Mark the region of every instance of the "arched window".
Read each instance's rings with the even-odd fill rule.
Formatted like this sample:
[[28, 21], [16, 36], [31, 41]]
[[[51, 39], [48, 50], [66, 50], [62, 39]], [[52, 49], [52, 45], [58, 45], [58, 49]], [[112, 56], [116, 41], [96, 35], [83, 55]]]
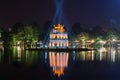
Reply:
[[66, 39], [68, 39], [68, 35], [66, 33]]
[[50, 39], [52, 39], [52, 34], [50, 34]]
[[51, 43], [50, 41], [49, 46], [51, 46], [52, 42]]
[[60, 37], [58, 33], [57, 36], [58, 40]]

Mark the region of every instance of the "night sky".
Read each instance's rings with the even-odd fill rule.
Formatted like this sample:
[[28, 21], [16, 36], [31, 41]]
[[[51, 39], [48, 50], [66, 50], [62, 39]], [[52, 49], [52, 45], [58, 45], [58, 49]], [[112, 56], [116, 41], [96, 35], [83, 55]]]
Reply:
[[[115, 21], [116, 23], [116, 24], [120, 25], [120, 0], [64, 0], [63, 9], [63, 14], [65, 15], [67, 22], [71, 25], [76, 22], [78, 22], [82, 24], [91, 25], [103, 25], [105, 20], [111, 20], [111, 19]], [[16, 23], [16, 22], [27, 23], [31, 23], [35, 21], [41, 25], [43, 24], [47, 21], [52, 19], [56, 10], [56, 7], [54, 3], [54, 0], [0, 0], [0, 24], [4, 26], [12, 25]]]

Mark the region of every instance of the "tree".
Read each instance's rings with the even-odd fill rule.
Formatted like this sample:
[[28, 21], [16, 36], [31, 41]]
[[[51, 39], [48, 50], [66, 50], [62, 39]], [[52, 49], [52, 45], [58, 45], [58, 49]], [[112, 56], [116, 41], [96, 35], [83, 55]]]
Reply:
[[80, 41], [84, 41], [89, 39], [89, 34], [85, 32], [81, 32], [83, 33], [78, 34], [76, 38], [76, 39]]
[[46, 21], [43, 26], [43, 32], [46, 33], [47, 33], [49, 28], [50, 28], [51, 24], [51, 21]]
[[44, 37], [48, 37], [48, 33], [47, 35], [48, 31], [51, 31], [48, 29], [51, 29], [49, 28], [54, 26], [52, 25], [51, 25], [51, 21], [46, 21], [43, 26], [43, 31], [41, 37], [42, 40], [46, 38]]
[[74, 26], [71, 27], [73, 33], [76, 35], [80, 34], [82, 31], [82, 29], [80, 23], [76, 23], [72, 25]]
[[27, 42], [38, 41], [39, 31], [40, 30], [35, 27], [32, 27], [34, 26], [29, 24], [27, 25], [19, 26], [18, 25], [16, 29], [12, 29], [17, 31], [13, 31], [11, 38], [12, 36], [12, 43], [16, 44], [18, 41], [21, 41], [22, 43], [23, 44]]
[[107, 32], [106, 37], [106, 39], [109, 40], [115, 39], [119, 39], [120, 36], [119, 35], [115, 30], [111, 29]]
[[96, 27], [95, 25], [89, 33], [91, 38], [97, 38], [97, 37], [102, 35], [103, 34], [103, 30], [101, 26], [97, 25]]

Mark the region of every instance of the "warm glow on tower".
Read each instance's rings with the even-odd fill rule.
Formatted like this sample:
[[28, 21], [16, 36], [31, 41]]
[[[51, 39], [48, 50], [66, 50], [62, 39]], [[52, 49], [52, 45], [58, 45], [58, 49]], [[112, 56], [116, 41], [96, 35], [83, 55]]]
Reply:
[[57, 30], [61, 31], [59, 32], [64, 32], [65, 30], [63, 25], [57, 24], [58, 25], [54, 25], [54, 29]]
[[60, 24], [57, 24], [56, 26], [55, 24], [49, 35], [49, 48], [57, 48], [55, 47], [60, 48], [67, 48], [69, 45], [68, 35], [67, 31], [66, 31], [64, 26]]

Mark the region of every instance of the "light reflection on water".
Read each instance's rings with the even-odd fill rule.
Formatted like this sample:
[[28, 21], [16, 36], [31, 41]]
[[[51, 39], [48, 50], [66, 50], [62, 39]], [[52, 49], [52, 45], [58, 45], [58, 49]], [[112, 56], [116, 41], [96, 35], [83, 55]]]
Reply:
[[[109, 61], [114, 62], [120, 60], [120, 50], [116, 50], [115, 48], [111, 48], [105, 49], [107, 48], [101, 48], [100, 50], [94, 51], [84, 51], [76, 52], [76, 60], [85, 61]], [[101, 51], [101, 49], [102, 49], [102, 50]]]
[[0, 48], [0, 62], [1, 64], [4, 58], [4, 48], [2, 48], [4, 47]]
[[[73, 61], [78, 61], [76, 60], [83, 61], [109, 61], [114, 62], [120, 60], [120, 50], [118, 50], [114, 48], [101, 48], [100, 50], [92, 51], [80, 51], [76, 52], [78, 51], [64, 52], [58, 52], [54, 51], [56, 52], [51, 51], [53, 52], [49, 51], [51, 52], [45, 51], [46, 52], [32, 51], [27, 51], [26, 49], [26, 51], [22, 49], [19, 47], [15, 47], [11, 50], [13, 51], [9, 51], [9, 57], [12, 63], [12, 61], [14, 61], [26, 63], [31, 63], [31, 64], [38, 61], [39, 63], [39, 57], [42, 57], [46, 63], [47, 58], [50, 62], [51, 65], [51, 59], [54, 63], [55, 63], [59, 62], [65, 59], [63, 58], [65, 57], [73, 59]], [[0, 62], [4, 57], [4, 52], [1, 48], [0, 53]], [[73, 56], [69, 57], [70, 53]], [[54, 62], [55, 61], [58, 60], [60, 61]], [[53, 59], [50, 58], [52, 57]]]
[[11, 63], [15, 62], [16, 63], [21, 63], [23, 65], [28, 66], [32, 66], [38, 63], [38, 57], [39, 59], [38, 52], [39, 51], [27, 51], [26, 49], [26, 51], [23, 49], [19, 47], [15, 47], [13, 48], [11, 53], [9, 53], [10, 58], [9, 61]]
[[0, 52], [0, 63], [2, 63], [8, 58], [8, 62], [9, 64], [16, 63], [14, 64], [20, 63], [21, 66], [25, 66], [29, 67], [33, 66], [37, 66], [45, 63], [45, 65], [46, 63], [49, 70], [49, 72], [50, 70], [53, 76], [57, 76], [60, 77], [65, 75], [65, 73], [66, 75], [65, 70], [69, 67], [73, 65], [70, 63], [72, 60], [72, 63], [79, 61], [84, 62], [89, 61], [93, 62], [94, 61], [98, 61], [100, 63], [102, 61], [109, 62], [113, 63], [118, 62], [120, 61], [120, 50], [118, 50], [114, 48], [100, 48], [100, 50], [92, 51], [82, 51], [76, 52], [78, 51], [65, 52], [49, 51], [50, 52], [46, 51], [45, 52], [41, 51], [30, 51], [24, 50], [19, 47], [14, 47], [11, 51], [10, 49], [8, 53], [8, 57], [5, 56], [3, 55], [7, 53], [4, 53], [4, 49], [1, 49]]
[[52, 67], [52, 69], [53, 73], [59, 77], [62, 75], [64, 75], [64, 69], [68, 67], [68, 63], [69, 53], [67, 52], [49, 52], [49, 59], [50, 67]]

